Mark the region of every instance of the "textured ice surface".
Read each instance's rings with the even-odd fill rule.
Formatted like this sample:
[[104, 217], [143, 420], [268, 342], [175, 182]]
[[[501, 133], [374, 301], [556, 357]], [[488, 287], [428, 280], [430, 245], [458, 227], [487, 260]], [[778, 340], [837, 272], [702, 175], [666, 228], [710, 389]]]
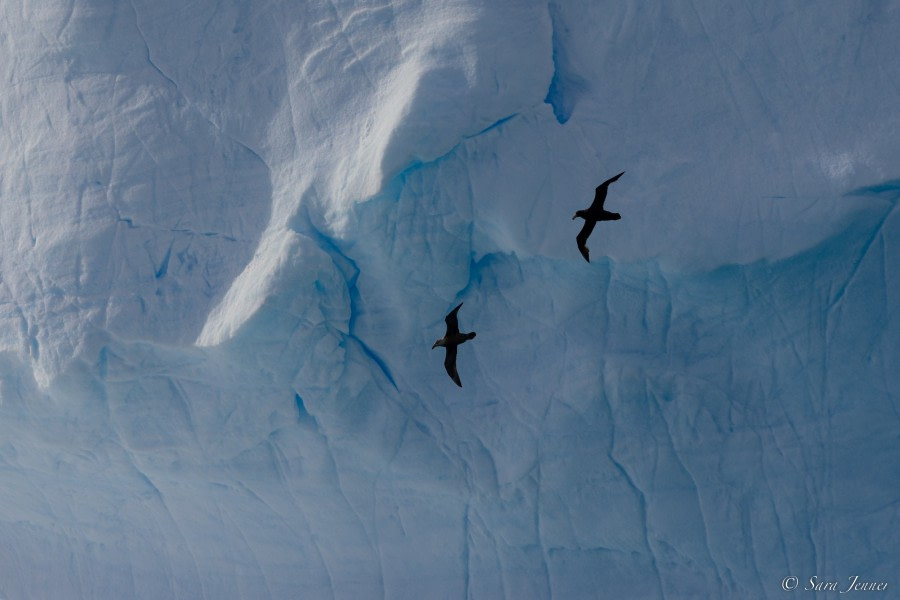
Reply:
[[[897, 581], [900, 505], [898, 263], [900, 13], [889, 4], [677, 3], [290, 2], [107, 2], [0, 3], [0, 537], [0, 598], [580, 598], [777, 597], [786, 576]], [[587, 265], [575, 248], [572, 212], [589, 204], [594, 185], [623, 169], [606, 205], [624, 218], [596, 228]], [[479, 337], [459, 350], [460, 391], [447, 377], [432, 342], [443, 333], [443, 314], [461, 300], [460, 325]]]

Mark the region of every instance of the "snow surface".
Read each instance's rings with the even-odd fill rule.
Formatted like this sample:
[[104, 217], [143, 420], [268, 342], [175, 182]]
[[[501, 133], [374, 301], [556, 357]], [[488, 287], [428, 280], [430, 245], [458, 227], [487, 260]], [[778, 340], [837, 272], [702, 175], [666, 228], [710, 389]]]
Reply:
[[[0, 598], [781, 598], [783, 578], [884, 581], [900, 587], [900, 341], [900, 215], [900, 9], [894, 3], [674, 2], [289, 1], [284, 0], [0, 2], [0, 584]], [[589, 204], [594, 185], [623, 169], [607, 203], [623, 220], [598, 226], [589, 242], [594, 262], [581, 260], [570, 215]], [[479, 334], [459, 351], [460, 390], [449, 380], [431, 343], [443, 333], [443, 315], [461, 300], [460, 325]]]

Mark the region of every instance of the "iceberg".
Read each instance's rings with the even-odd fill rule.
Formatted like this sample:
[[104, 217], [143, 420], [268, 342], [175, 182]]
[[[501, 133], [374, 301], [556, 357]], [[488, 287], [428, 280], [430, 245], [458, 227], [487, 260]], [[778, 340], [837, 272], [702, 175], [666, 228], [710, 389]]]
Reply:
[[[883, 4], [828, 3], [828, 10], [763, 3], [413, 2], [98, 1], [0, 4], [0, 151], [0, 598], [583, 598], [773, 597], [820, 582], [896, 584], [900, 498], [900, 377], [898, 164], [900, 11]], [[572, 212], [589, 204], [595, 185], [623, 170], [606, 203], [623, 218], [594, 229], [590, 265], [577, 252]], [[430, 344], [444, 332], [444, 314], [464, 300], [466, 327], [479, 333], [457, 357], [465, 388], [454, 386]]]

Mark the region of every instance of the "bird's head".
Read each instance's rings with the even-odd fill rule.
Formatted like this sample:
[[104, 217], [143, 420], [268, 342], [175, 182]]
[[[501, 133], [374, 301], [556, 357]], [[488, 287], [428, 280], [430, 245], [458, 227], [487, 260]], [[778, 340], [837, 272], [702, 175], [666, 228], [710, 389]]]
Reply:
[[574, 220], [579, 217], [585, 218], [584, 217], [584, 211], [582, 210], [577, 210], [572, 218]]
[[612, 219], [610, 220], [619, 220], [621, 219], [621, 215], [618, 213], [612, 213]]
[[443, 337], [442, 339], [439, 339], [433, 344], [432, 349], [433, 349], [439, 346], [445, 346]]

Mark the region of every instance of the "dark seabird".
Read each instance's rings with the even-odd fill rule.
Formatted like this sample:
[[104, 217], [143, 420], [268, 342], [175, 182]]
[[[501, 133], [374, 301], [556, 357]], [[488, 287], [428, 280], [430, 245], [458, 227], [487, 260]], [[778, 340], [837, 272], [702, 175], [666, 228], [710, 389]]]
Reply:
[[583, 227], [576, 238], [578, 248], [581, 253], [587, 262], [590, 262], [589, 255], [589, 250], [586, 245], [586, 241], [591, 234], [595, 226], [598, 221], [619, 220], [622, 215], [604, 210], [603, 206], [607, 195], [608, 186], [619, 179], [624, 173], [624, 171], [604, 182], [596, 188], [593, 202], [588, 209], [576, 211], [573, 220], [579, 217], [583, 218], [585, 222]]
[[457, 353], [457, 346], [476, 337], [476, 332], [466, 333], [460, 333], [457, 316], [459, 310], [463, 303], [459, 303], [445, 318], [446, 326], [446, 332], [445, 336], [434, 343], [432, 350], [436, 347], [441, 346], [446, 348], [446, 354], [444, 364], [446, 370], [452, 380], [460, 387], [462, 387], [461, 381], [457, 371], [456, 363]]

